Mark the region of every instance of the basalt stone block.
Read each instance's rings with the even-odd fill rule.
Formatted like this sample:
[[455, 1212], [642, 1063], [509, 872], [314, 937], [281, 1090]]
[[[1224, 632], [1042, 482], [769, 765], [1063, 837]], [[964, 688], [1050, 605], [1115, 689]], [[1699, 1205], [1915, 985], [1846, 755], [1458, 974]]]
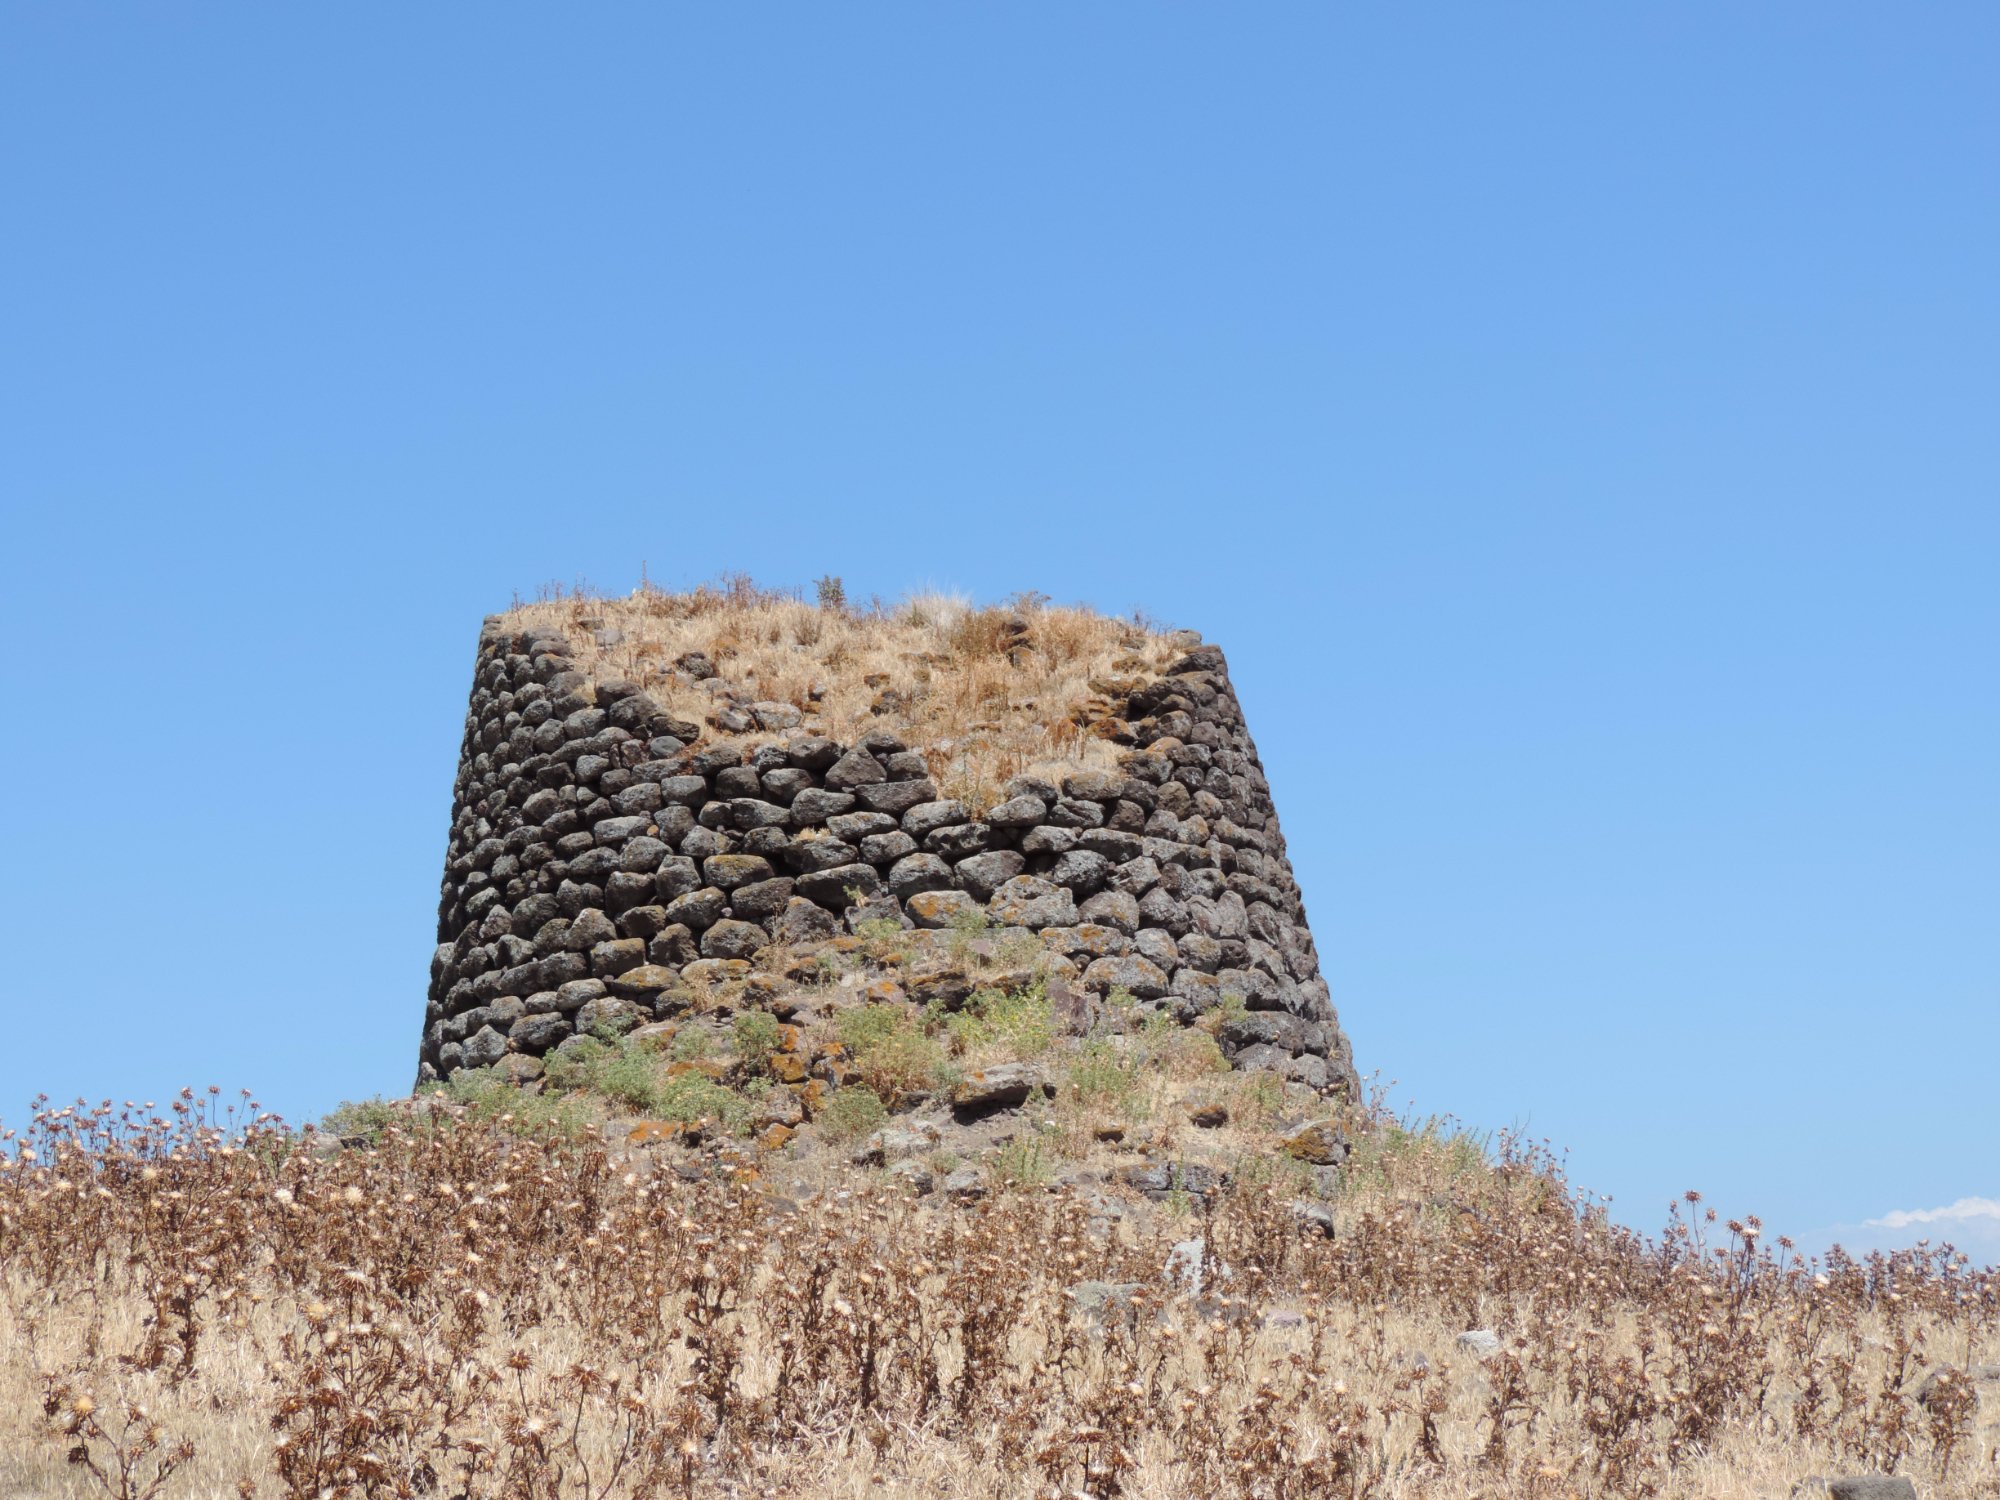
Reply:
[[489, 1025], [482, 1028], [464, 1042], [462, 1054], [464, 1066], [475, 1068], [494, 1066], [507, 1052], [507, 1038]]
[[590, 951], [589, 957], [592, 974], [598, 978], [608, 980], [628, 970], [637, 968], [645, 963], [645, 943], [638, 939], [619, 938], [595, 945]]
[[1111, 927], [1129, 936], [1138, 931], [1140, 920], [1139, 904], [1131, 895], [1118, 891], [1102, 891], [1080, 904], [1079, 915], [1085, 923], [1096, 923]]
[[913, 780], [859, 785], [853, 790], [863, 808], [900, 818], [915, 806], [937, 800], [936, 786], [927, 778]]
[[762, 772], [759, 783], [759, 791], [750, 795], [760, 795], [766, 800], [789, 808], [800, 794], [812, 788], [813, 779], [809, 771], [793, 767], [781, 767]]
[[798, 839], [787, 848], [784, 857], [787, 863], [802, 876], [856, 863], [860, 858], [858, 848], [838, 838]]
[[611, 941], [620, 935], [612, 921], [600, 910], [593, 908], [580, 911], [568, 924], [563, 946], [569, 951], [586, 952], [600, 943]]
[[1012, 797], [989, 810], [984, 820], [996, 828], [1023, 829], [1036, 827], [1046, 820], [1048, 805], [1040, 798], [1030, 794]]
[[1075, 849], [1057, 858], [1047, 877], [1051, 883], [1064, 887], [1080, 898], [1093, 894], [1104, 885], [1110, 874], [1111, 865], [1103, 856], [1084, 849]]
[[754, 855], [770, 860], [780, 860], [792, 844], [792, 835], [785, 826], [768, 826], [747, 831], [742, 835], [740, 853]]
[[1116, 990], [1123, 990], [1142, 1000], [1158, 999], [1168, 992], [1169, 976], [1148, 959], [1134, 954], [1098, 958], [1087, 967], [1082, 977], [1082, 983], [1087, 988], [1107, 993]]
[[826, 788], [837, 791], [853, 791], [864, 785], [882, 783], [888, 780], [886, 768], [868, 752], [858, 747], [849, 751], [826, 770], [823, 779]]
[[960, 890], [940, 889], [912, 895], [903, 901], [904, 910], [915, 927], [926, 929], [948, 928], [980, 911], [980, 906], [970, 895]]
[[1032, 829], [1023, 836], [1020, 847], [1024, 854], [1058, 857], [1068, 852], [1076, 846], [1076, 833], [1070, 829], [1045, 824]]
[[704, 931], [701, 942], [701, 953], [704, 958], [747, 959], [769, 943], [769, 935], [755, 923], [734, 919], [723, 919]]
[[994, 843], [994, 831], [991, 826], [982, 822], [936, 827], [924, 838], [924, 848], [951, 861], [961, 860], [986, 852]]
[[832, 913], [812, 901], [794, 895], [772, 922], [772, 935], [779, 942], [800, 945], [833, 937], [840, 931], [839, 921]]
[[739, 854], [710, 856], [702, 865], [702, 872], [708, 885], [730, 892], [734, 891], [739, 887], [771, 879], [774, 873], [769, 862], [759, 856]]
[[539, 1055], [557, 1045], [572, 1033], [571, 1023], [560, 1014], [551, 1012], [536, 1012], [525, 1015], [513, 1023], [508, 1034], [508, 1045], [517, 1052]]
[[761, 780], [759, 772], [752, 766], [737, 765], [727, 767], [717, 772], [712, 783], [714, 795], [719, 798], [730, 798], [757, 797], [761, 790]]
[[916, 804], [902, 816], [901, 830], [916, 839], [922, 840], [933, 831], [971, 822], [971, 815], [963, 803], [952, 799]]
[[798, 793], [790, 802], [788, 807], [790, 827], [800, 829], [825, 825], [831, 818], [850, 811], [856, 804], [856, 799], [849, 793], [815, 788], [809, 788]]
[[829, 833], [835, 838], [851, 844], [856, 843], [863, 838], [897, 831], [901, 825], [896, 818], [880, 812], [861, 811], [843, 813], [829, 818], [826, 825]]
[[784, 910], [793, 897], [794, 881], [788, 877], [775, 877], [739, 886], [730, 893], [732, 911], [737, 917], [753, 920], [762, 920], [776, 916]]
[[650, 835], [642, 835], [626, 842], [619, 852], [619, 869], [628, 873], [649, 874], [659, 868], [664, 861], [672, 857], [672, 849], [665, 841]]
[[860, 839], [859, 850], [862, 861], [879, 866], [889, 866], [917, 851], [917, 843], [909, 834], [898, 831], [869, 835]]
[[951, 866], [936, 855], [927, 853], [912, 853], [901, 859], [889, 870], [888, 885], [891, 892], [906, 903], [910, 897], [926, 892], [949, 890], [954, 884]]
[[670, 921], [663, 907], [655, 903], [624, 910], [619, 916], [616, 923], [619, 935], [648, 941], [669, 925]]
[[605, 882], [606, 909], [613, 913], [620, 913], [633, 907], [645, 905], [653, 900], [655, 893], [655, 881], [653, 876], [619, 871], [611, 874]]
[[694, 860], [703, 860], [718, 854], [732, 852], [736, 845], [733, 836], [708, 827], [696, 827], [682, 840], [680, 848], [683, 855]]
[[1022, 854], [1011, 850], [995, 850], [960, 860], [954, 867], [960, 884], [975, 901], [986, 902], [1007, 882], [1024, 872], [1027, 861]]
[[670, 923], [684, 926], [696, 932], [703, 931], [721, 919], [723, 911], [728, 904], [727, 894], [716, 887], [705, 887], [677, 898], [665, 906], [665, 913]]
[[649, 962], [671, 968], [681, 968], [699, 958], [698, 940], [692, 930], [684, 924], [672, 923], [650, 938], [646, 947]]
[[857, 862], [816, 870], [800, 875], [794, 882], [795, 893], [834, 911], [844, 911], [858, 900], [865, 900], [883, 890], [882, 877], [873, 866]]
[[987, 904], [988, 916], [999, 925], [1039, 928], [1075, 925], [1078, 918], [1074, 898], [1069, 891], [1048, 881], [1029, 875], [1019, 875], [1006, 880], [997, 888]]
[[1048, 814], [1048, 825], [1074, 829], [1098, 827], [1104, 822], [1104, 808], [1097, 803], [1065, 798], [1056, 802]]
[[693, 859], [676, 855], [662, 861], [654, 875], [655, 896], [661, 903], [670, 903], [678, 897], [699, 888], [702, 884], [699, 868]]

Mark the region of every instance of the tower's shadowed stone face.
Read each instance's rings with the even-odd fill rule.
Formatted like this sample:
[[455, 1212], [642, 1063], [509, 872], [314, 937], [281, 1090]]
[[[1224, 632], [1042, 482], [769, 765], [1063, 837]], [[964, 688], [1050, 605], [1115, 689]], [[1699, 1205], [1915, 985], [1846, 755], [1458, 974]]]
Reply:
[[539, 1074], [541, 1056], [602, 1021], [664, 1019], [689, 965], [750, 958], [769, 944], [811, 945], [871, 920], [930, 928], [964, 925], [969, 916], [1035, 932], [1063, 993], [1080, 1001], [1118, 991], [1189, 1024], [1222, 1008], [1217, 1037], [1230, 1060], [1353, 1097], [1356, 1074], [1324, 981], [1267, 784], [1218, 648], [1202, 645], [1161, 655], [1162, 669], [1093, 702], [1092, 766], [1008, 779], [978, 807], [940, 793], [924, 746], [882, 729], [844, 742], [815, 733], [811, 708], [719, 694], [707, 726], [675, 715], [633, 683], [581, 669], [575, 632], [500, 615], [482, 630], [459, 773], [420, 1062], [419, 1081], [490, 1066], [524, 1081]]

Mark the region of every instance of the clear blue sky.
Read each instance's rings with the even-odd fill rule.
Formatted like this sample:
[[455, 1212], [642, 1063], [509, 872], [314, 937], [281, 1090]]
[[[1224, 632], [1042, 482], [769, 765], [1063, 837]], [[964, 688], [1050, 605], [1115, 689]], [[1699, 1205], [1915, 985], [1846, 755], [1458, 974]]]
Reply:
[[[410, 1081], [463, 704], [480, 616], [547, 580], [687, 583], [739, 568], [777, 585], [835, 572], [862, 596], [938, 584], [990, 600], [1026, 587], [1199, 628], [1229, 650], [1356, 1057], [1419, 1106], [1549, 1136], [1641, 1226], [1686, 1186], [1794, 1234], [1891, 1235], [1865, 1221], [2000, 1193], [2000, 10], [1813, 4], [1755, 5], [8, 6], [0, 15], [0, 490], [7, 712], [0, 1112], [17, 1124], [31, 1094], [162, 1097], [178, 1083], [246, 1085], [294, 1119]], [[1938, 1223], [2000, 1256], [2000, 1204]]]

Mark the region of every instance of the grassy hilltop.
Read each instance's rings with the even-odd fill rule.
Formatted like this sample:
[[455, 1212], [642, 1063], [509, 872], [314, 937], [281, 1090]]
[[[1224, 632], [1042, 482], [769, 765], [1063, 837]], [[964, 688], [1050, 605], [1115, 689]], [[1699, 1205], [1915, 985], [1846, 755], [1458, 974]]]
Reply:
[[[984, 934], [867, 932], [768, 978], [814, 1015], [801, 1026], [712, 999], [676, 1026], [591, 1040], [531, 1094], [471, 1071], [418, 1100], [344, 1107], [322, 1132], [227, 1128], [189, 1095], [165, 1124], [86, 1109], [44, 1111], [0, 1177], [0, 1494], [148, 1496], [1564, 1496], [1783, 1497], [1810, 1475], [1895, 1471], [1935, 1496], [1993, 1495], [2000, 1277], [1942, 1249], [1802, 1264], [1748, 1223], [1717, 1224], [1692, 1200], [1655, 1242], [1610, 1223], [1542, 1150], [1327, 1102], [1264, 1073], [1227, 1071], [1207, 1030], [1150, 1022], [1113, 1004], [1086, 1023], [1059, 1014], [1042, 986], [1005, 987], [1010, 955]], [[851, 1079], [833, 1097], [868, 1102], [800, 1122], [775, 1079], [829, 1058]], [[948, 986], [966, 985], [965, 1003], [926, 1022], [897, 991]]]
[[[1788, 1497], [1818, 1476], [1905, 1475], [1927, 1496], [2000, 1496], [2000, 1276], [1943, 1247], [1805, 1262], [1751, 1221], [1718, 1223], [1691, 1193], [1656, 1240], [1619, 1226], [1531, 1142], [1485, 1139], [1230, 1061], [1270, 1018], [1227, 991], [1210, 1004], [1084, 984], [1091, 961], [1131, 940], [1111, 925], [1007, 926], [961, 892], [928, 891], [716, 955], [690, 946], [599, 982], [557, 1046], [459, 1070], [413, 1099], [351, 1103], [305, 1132], [187, 1093], [163, 1121], [134, 1109], [46, 1107], [0, 1159], [0, 1496], [592, 1499], [784, 1496], [1300, 1500], [1304, 1497]], [[795, 730], [850, 742], [884, 727], [922, 745], [939, 792], [983, 813], [1012, 779], [1111, 767], [1130, 727], [1108, 710], [1199, 638], [1048, 607], [851, 609], [835, 587], [815, 605], [742, 587], [521, 605], [517, 619], [563, 632], [590, 680], [636, 682], [705, 747]]]

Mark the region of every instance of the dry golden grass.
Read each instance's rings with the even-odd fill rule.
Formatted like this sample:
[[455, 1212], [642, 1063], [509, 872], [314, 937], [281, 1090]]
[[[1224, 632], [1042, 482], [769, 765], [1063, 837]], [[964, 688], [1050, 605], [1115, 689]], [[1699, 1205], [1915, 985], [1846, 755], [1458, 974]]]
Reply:
[[[788, 703], [805, 715], [804, 729], [847, 743], [877, 730], [894, 733], [925, 753], [943, 792], [983, 807], [1009, 778], [1113, 766], [1116, 750], [1103, 736], [1116, 696], [1158, 674], [1197, 638], [1026, 598], [1004, 607], [974, 608], [963, 600], [933, 594], [858, 610], [830, 599], [825, 605], [759, 588], [741, 578], [675, 595], [644, 587], [623, 599], [571, 596], [518, 605], [505, 617], [524, 626], [558, 627], [570, 639], [578, 666], [595, 681], [617, 678], [638, 683], [670, 712], [703, 726], [706, 742], [723, 743], [773, 738], [770, 733], [724, 731], [712, 721], [722, 701]], [[677, 667], [691, 652], [707, 656], [717, 675], [703, 680]]]
[[[76, 1111], [42, 1114], [0, 1177], [0, 1486], [5, 1495], [916, 1496], [1783, 1496], [1806, 1475], [1895, 1468], [1938, 1497], [1997, 1493], [1992, 1410], [1949, 1382], [1916, 1399], [1923, 1371], [1994, 1358], [2000, 1280], [1941, 1251], [1799, 1266], [1765, 1248], [1751, 1225], [1714, 1226], [1694, 1205], [1658, 1242], [1642, 1241], [1576, 1201], [1548, 1158], [1504, 1147], [1489, 1161], [1444, 1136], [1375, 1125], [1347, 1172], [1331, 1240], [1295, 1220], [1283, 1180], [1244, 1181], [1207, 1214], [1155, 1208], [1108, 1219], [1066, 1192], [1002, 1193], [974, 1207], [921, 1204], [865, 1172], [798, 1199], [755, 1179], [689, 1181], [588, 1139], [565, 1144], [415, 1107], [373, 1150], [315, 1150], [271, 1128], [224, 1130], [187, 1097], [164, 1125]], [[1167, 1267], [1173, 1242], [1200, 1236], [1209, 1260], [1198, 1292]], [[1132, 1315], [1087, 1313], [1079, 1288], [1115, 1283]], [[1483, 1359], [1456, 1343], [1469, 1327], [1497, 1329], [1504, 1347]]]

